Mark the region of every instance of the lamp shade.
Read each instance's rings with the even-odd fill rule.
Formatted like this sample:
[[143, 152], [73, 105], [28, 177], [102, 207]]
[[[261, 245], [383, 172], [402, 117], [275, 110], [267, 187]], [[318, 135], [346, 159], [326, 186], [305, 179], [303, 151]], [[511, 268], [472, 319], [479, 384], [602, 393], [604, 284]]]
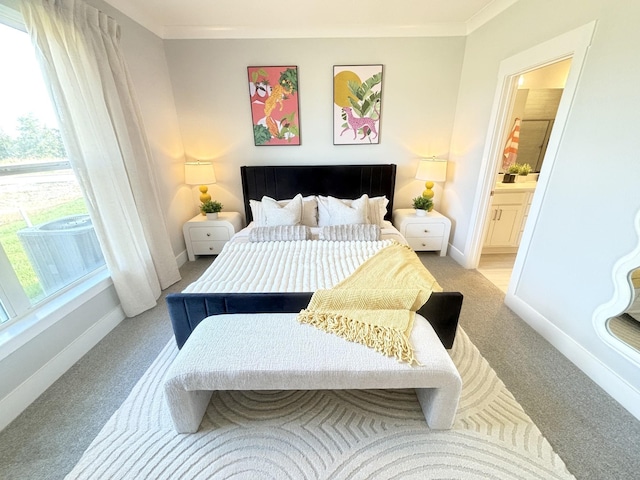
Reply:
[[447, 161], [433, 158], [427, 159], [420, 160], [418, 168], [416, 173], [415, 178], [419, 180], [437, 182], [444, 182], [446, 179]]
[[216, 183], [216, 178], [212, 162], [187, 162], [184, 164], [185, 170], [185, 184], [190, 185], [207, 185]]

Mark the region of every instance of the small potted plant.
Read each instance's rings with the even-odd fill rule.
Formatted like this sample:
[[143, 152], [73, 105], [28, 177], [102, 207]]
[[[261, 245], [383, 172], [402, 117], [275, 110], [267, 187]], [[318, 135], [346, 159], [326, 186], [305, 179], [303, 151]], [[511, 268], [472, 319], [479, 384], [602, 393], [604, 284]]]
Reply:
[[413, 199], [413, 206], [417, 216], [424, 216], [428, 212], [433, 209], [433, 203], [432, 199], [423, 196], [419, 196]]
[[509, 166], [507, 172], [504, 173], [503, 182], [504, 183], [514, 183], [516, 177], [519, 173], [520, 169], [520, 165], [516, 163]]
[[223, 206], [220, 202], [213, 200], [209, 200], [202, 203], [200, 207], [201, 213], [207, 216], [207, 219], [212, 220], [218, 218], [218, 213], [222, 210]]
[[529, 179], [526, 178], [532, 170], [531, 166], [527, 163], [519, 165], [517, 182], [525, 182]]

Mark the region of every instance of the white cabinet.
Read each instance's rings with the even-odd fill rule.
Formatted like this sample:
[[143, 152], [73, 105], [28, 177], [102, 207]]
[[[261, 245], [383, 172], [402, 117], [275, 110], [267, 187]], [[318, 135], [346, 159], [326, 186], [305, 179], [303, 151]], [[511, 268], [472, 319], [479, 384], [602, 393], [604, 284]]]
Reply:
[[492, 205], [489, 216], [485, 239], [483, 246], [483, 253], [494, 253], [515, 251], [519, 244], [527, 217], [532, 197], [532, 192], [527, 191], [517, 192], [501, 192], [496, 190], [493, 197]]
[[450, 220], [446, 217], [434, 210], [421, 216], [417, 216], [414, 209], [398, 209], [393, 211], [393, 224], [401, 233], [414, 251], [439, 251], [441, 256], [445, 256], [447, 251], [451, 225]]
[[184, 224], [183, 231], [189, 261], [195, 260], [195, 255], [216, 255], [220, 253], [223, 247], [231, 238], [234, 234], [242, 228], [242, 216], [237, 212], [220, 212], [217, 220], [209, 220], [204, 216], [200, 214]]

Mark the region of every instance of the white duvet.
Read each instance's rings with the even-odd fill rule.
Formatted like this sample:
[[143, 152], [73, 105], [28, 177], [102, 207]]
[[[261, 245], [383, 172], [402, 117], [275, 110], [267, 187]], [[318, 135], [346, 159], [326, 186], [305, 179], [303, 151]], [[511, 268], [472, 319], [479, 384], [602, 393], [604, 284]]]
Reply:
[[196, 282], [192, 283], [185, 289], [183, 293], [270, 292], [311, 292], [332, 287], [353, 273], [357, 267], [384, 247], [391, 244], [392, 240], [368, 241], [350, 241], [340, 242], [308, 240], [302, 241], [257, 242], [228, 242], [218, 257]]

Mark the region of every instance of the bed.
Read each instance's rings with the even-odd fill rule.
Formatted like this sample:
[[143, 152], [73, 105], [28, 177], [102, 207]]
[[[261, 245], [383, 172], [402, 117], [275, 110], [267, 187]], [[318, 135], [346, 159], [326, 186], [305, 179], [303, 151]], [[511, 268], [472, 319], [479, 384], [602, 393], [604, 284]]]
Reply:
[[[214, 390], [288, 390], [413, 388], [430, 428], [447, 429], [453, 425], [461, 390], [461, 378], [445, 348], [453, 346], [462, 300], [460, 292], [444, 292], [389, 220], [393, 209], [396, 165], [353, 165], [349, 166], [296, 166], [242, 167], [241, 172], [247, 228], [232, 238], [204, 274], [179, 294], [167, 295], [167, 303], [179, 351], [164, 380], [166, 402], [177, 432], [194, 434], [200, 426]], [[342, 306], [332, 312], [321, 307], [323, 294], [333, 303], [338, 295]], [[403, 328], [388, 327], [399, 318], [409, 319]], [[357, 300], [344, 310], [343, 299]], [[372, 324], [361, 320], [372, 315], [377, 319]]]
[[[251, 226], [253, 219], [252, 200], [261, 199], [265, 196], [275, 199], [290, 199], [299, 194], [304, 196], [321, 195], [344, 199], [356, 199], [366, 194], [371, 198], [386, 198], [385, 212], [381, 222], [390, 220], [394, 203], [396, 165], [392, 164], [377, 165], [267, 166], [241, 166], [241, 175], [245, 212], [247, 223]], [[168, 295], [166, 299], [177, 346], [181, 348], [199, 323], [205, 318], [216, 315], [234, 314], [298, 312], [307, 306], [314, 290], [305, 291], [298, 285], [283, 291], [276, 285], [255, 289], [233, 291], [233, 288], [219, 288], [225, 281], [220, 281], [211, 288], [188, 289], [184, 292]], [[463, 298], [461, 292], [434, 292], [418, 313], [428, 320], [443, 345], [448, 349], [453, 345]], [[210, 268], [223, 263], [226, 259], [224, 250], [215, 260]], [[231, 250], [236, 242], [231, 242], [224, 248]]]

